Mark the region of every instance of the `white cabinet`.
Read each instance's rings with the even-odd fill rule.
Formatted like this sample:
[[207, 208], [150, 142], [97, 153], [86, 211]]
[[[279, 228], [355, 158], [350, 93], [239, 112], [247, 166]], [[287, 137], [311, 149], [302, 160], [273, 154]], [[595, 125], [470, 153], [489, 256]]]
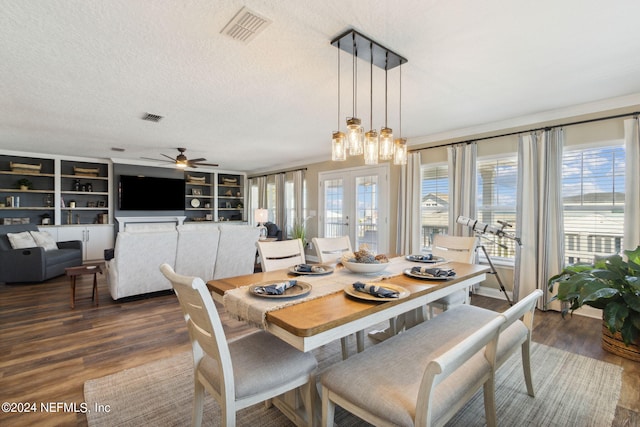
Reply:
[[114, 233], [112, 225], [70, 225], [68, 226], [61, 226], [55, 227], [57, 234], [57, 241], [81, 240], [83, 243], [83, 261], [100, 260], [104, 259], [104, 250], [114, 247]]

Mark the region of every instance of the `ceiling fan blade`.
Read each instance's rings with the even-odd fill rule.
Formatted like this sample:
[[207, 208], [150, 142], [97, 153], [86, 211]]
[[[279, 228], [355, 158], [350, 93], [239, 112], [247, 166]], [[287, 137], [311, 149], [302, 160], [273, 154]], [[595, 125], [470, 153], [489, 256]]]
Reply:
[[199, 162], [196, 164], [203, 166], [209, 166], [218, 167], [219, 165], [220, 164], [206, 163]]
[[176, 159], [167, 155], [161, 153], [161, 155], [169, 159], [174, 162], [176, 161]]
[[197, 158], [195, 159], [189, 159], [189, 162], [192, 162], [199, 163], [207, 160], [204, 158]]
[[166, 160], [162, 159], [153, 158], [141, 157], [141, 159], [150, 160], [158, 162], [162, 162], [175, 163], [175, 160], [173, 159], [171, 159], [171, 161]]

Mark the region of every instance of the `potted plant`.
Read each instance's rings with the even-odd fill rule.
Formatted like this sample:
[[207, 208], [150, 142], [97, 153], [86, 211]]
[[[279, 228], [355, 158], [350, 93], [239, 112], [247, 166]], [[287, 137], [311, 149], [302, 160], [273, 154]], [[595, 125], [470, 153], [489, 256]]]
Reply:
[[21, 178], [23, 179], [19, 179], [16, 183], [17, 187], [24, 191], [25, 190], [31, 189], [32, 183], [31, 181], [25, 178]]
[[597, 261], [593, 264], [577, 264], [568, 266], [560, 273], [550, 278], [548, 283], [549, 289], [553, 290], [554, 285], [558, 283], [558, 292], [554, 299], [569, 303], [562, 308], [563, 317], [570, 311], [571, 313], [585, 304], [603, 311], [603, 348], [617, 354], [640, 362], [640, 245], [634, 251], [625, 250], [626, 260], [619, 255], [613, 255]]
[[301, 239], [303, 246], [306, 246], [306, 229], [305, 225], [306, 221], [302, 221], [298, 219], [295, 219], [291, 231], [291, 235], [293, 239]]

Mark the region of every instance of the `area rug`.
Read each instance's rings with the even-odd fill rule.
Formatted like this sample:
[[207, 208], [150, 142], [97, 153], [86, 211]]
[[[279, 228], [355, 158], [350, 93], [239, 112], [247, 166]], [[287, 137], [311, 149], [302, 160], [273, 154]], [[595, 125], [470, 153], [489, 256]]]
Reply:
[[[519, 351], [498, 370], [496, 385], [496, 399], [498, 423], [503, 426], [611, 426], [620, 392], [622, 368], [618, 366], [535, 343], [532, 348], [533, 375], [536, 398], [527, 396]], [[153, 425], [158, 426], [187, 426], [191, 420], [193, 389], [192, 360], [189, 351], [172, 357], [133, 368], [101, 378], [87, 381], [84, 386], [85, 400], [90, 408], [108, 405], [109, 411], [92, 411], [87, 414], [88, 425], [92, 427]], [[293, 425], [278, 409], [260, 404], [241, 410], [237, 416], [237, 426], [270, 426], [277, 427]], [[481, 390], [447, 425], [452, 426], [485, 426], [483, 398]], [[321, 370], [340, 360], [340, 344], [333, 344], [314, 351]], [[220, 426], [220, 411], [216, 402], [207, 394], [203, 426]], [[336, 425], [341, 427], [364, 426], [368, 424], [337, 407], [336, 414]]]

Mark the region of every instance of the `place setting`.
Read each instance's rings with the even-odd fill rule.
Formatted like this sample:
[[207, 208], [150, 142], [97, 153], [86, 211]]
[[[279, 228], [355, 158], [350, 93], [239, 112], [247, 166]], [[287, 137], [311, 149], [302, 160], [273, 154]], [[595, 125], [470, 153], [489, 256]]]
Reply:
[[322, 264], [299, 264], [289, 267], [289, 273], [297, 275], [317, 275], [315, 276], [327, 275], [333, 273], [334, 269], [333, 267], [328, 265]]
[[453, 268], [441, 267], [437, 267], [417, 266], [409, 269], [406, 269], [402, 272], [407, 276], [420, 279], [435, 280], [448, 280], [452, 279], [456, 277], [456, 273]]
[[254, 296], [266, 298], [293, 298], [305, 296], [311, 292], [312, 287], [309, 283], [297, 280], [276, 280], [259, 283], [249, 286], [249, 292]]
[[359, 299], [373, 301], [392, 301], [405, 298], [411, 294], [406, 288], [400, 286], [387, 283], [381, 285], [378, 283], [367, 283], [358, 281], [350, 285], [345, 287], [344, 292], [350, 296]]
[[445, 258], [431, 254], [412, 254], [405, 257], [408, 261], [424, 263], [431, 264], [446, 262]]

